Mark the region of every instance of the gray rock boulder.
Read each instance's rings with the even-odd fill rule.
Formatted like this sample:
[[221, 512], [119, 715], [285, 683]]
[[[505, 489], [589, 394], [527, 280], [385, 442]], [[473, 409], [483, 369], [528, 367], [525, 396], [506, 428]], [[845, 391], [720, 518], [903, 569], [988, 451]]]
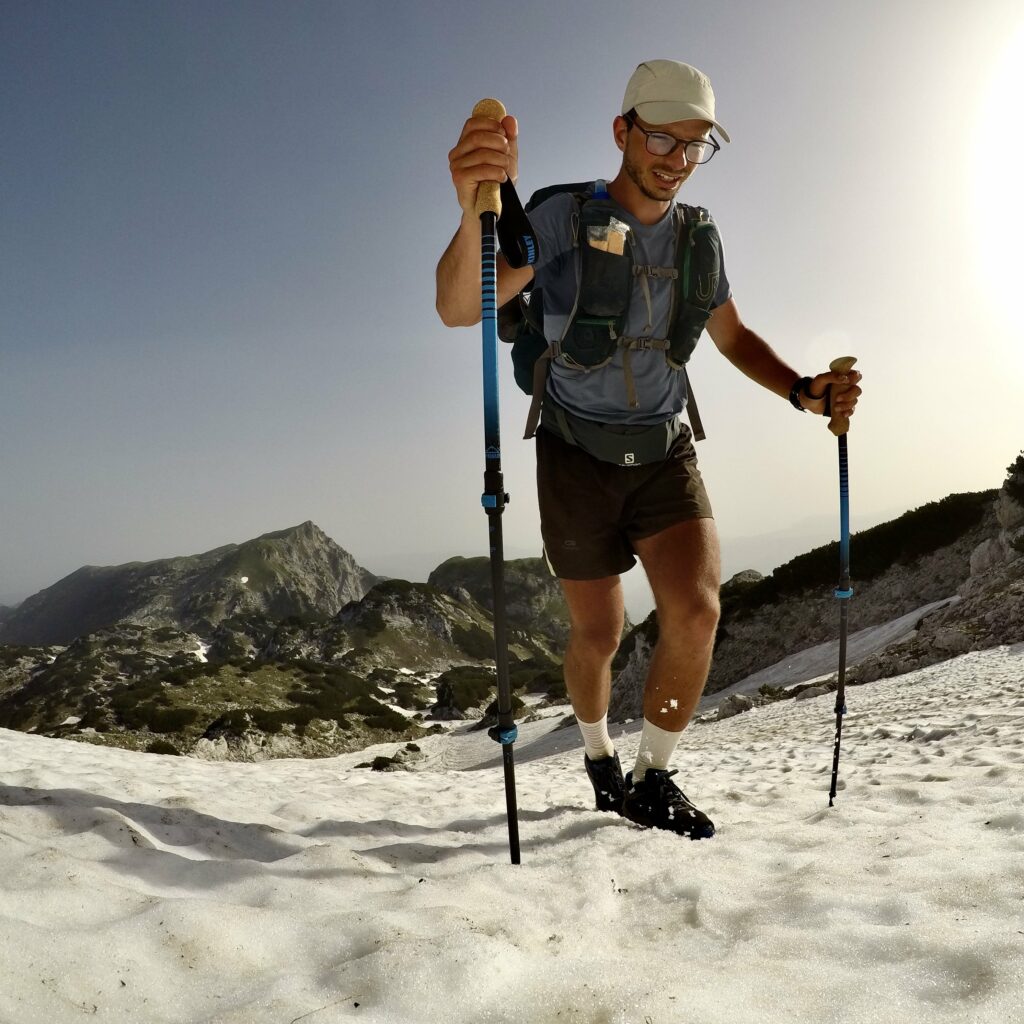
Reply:
[[973, 641], [963, 630], [955, 627], [943, 627], [935, 630], [931, 637], [932, 642], [937, 650], [952, 655], [964, 653], [972, 649]]
[[825, 695], [832, 691], [826, 686], [812, 686], [801, 689], [796, 694], [794, 699], [798, 701], [806, 700]]
[[720, 721], [733, 717], [750, 710], [755, 706], [752, 698], [743, 694], [733, 694], [722, 700], [718, 707], [716, 718]]

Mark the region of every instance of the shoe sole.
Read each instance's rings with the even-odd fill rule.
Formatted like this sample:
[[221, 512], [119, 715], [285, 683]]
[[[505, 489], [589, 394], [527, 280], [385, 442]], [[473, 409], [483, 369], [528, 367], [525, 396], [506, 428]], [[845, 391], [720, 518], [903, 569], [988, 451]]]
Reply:
[[621, 815], [632, 823], [643, 829], [654, 829], [667, 832], [694, 841], [712, 838], [717, 834], [714, 826], [710, 825], [710, 831], [704, 831], [700, 833], [680, 831], [658, 824], [648, 819], [644, 820], [631, 816], [625, 808], [620, 811]]

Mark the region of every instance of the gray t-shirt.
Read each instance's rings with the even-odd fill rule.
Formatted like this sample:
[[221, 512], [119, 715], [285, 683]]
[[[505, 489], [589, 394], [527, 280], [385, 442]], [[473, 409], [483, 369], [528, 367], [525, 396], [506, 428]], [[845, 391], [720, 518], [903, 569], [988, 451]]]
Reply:
[[[644, 425], [660, 423], [682, 412], [687, 400], [684, 373], [669, 366], [662, 350], [639, 350], [629, 353], [639, 406], [629, 407], [623, 364], [623, 351], [619, 349], [607, 365], [587, 371], [566, 366], [559, 360], [552, 362], [546, 390], [556, 401], [571, 412], [588, 419], [610, 423]], [[541, 262], [534, 266], [534, 288], [543, 289], [544, 333], [549, 342], [560, 340], [577, 297], [580, 259], [572, 238], [572, 217], [577, 205], [571, 194], [557, 193], [529, 213], [538, 242]], [[639, 280], [634, 279], [626, 326], [626, 336], [666, 338], [674, 283], [665, 278], [648, 278], [652, 313], [648, 327], [648, 309]], [[655, 225], [644, 225], [618, 205], [614, 216], [630, 226], [635, 261], [639, 264], [670, 267], [675, 265], [675, 223], [670, 209]], [[731, 295], [723, 261], [718, 289], [711, 307], [722, 305]]]

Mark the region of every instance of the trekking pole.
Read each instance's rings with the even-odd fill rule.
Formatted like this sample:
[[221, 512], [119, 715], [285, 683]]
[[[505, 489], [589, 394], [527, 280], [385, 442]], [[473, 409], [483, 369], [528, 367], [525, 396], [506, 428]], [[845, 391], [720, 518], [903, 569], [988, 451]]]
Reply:
[[[475, 210], [481, 220], [481, 281], [485, 455], [484, 490], [481, 500], [488, 518], [490, 539], [490, 550], [498, 704], [498, 725], [488, 733], [502, 745], [511, 864], [520, 864], [520, 857], [513, 749], [517, 731], [512, 712], [505, 613], [502, 514], [509, 498], [504, 489], [501, 467], [497, 343], [496, 225], [502, 210], [498, 182], [480, 182]], [[483, 99], [473, 108], [473, 116], [489, 117], [499, 121], [506, 115], [505, 107], [496, 99]]]
[[[849, 419], [832, 414], [827, 428], [838, 438], [840, 498], [840, 580], [834, 594], [840, 603], [839, 662], [835, 711], [836, 723], [829, 806], [833, 807], [837, 786], [843, 718], [846, 712], [845, 697], [845, 681], [849, 601], [853, 593], [850, 578], [849, 554], [850, 542], [848, 471], [847, 434], [850, 424]], [[842, 357], [831, 361], [830, 370], [834, 373], [847, 374], [856, 362], [856, 357]], [[826, 403], [826, 413], [831, 405], [831, 385], [829, 385], [829, 397]]]

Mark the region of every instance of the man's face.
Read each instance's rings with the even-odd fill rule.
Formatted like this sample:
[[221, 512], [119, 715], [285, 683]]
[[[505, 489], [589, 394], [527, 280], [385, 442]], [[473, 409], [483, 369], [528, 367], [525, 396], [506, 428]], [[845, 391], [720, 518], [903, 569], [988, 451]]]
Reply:
[[682, 145], [666, 156], [653, 155], [647, 151], [645, 134], [637, 128], [669, 135], [685, 141], [707, 138], [712, 126], [704, 120], [683, 120], [664, 125], [651, 125], [636, 117], [634, 126], [631, 130], [625, 119], [620, 117], [616, 123], [616, 135], [623, 149], [623, 165], [630, 179], [645, 196], [657, 202], [670, 202], [698, 165], [687, 162]]

